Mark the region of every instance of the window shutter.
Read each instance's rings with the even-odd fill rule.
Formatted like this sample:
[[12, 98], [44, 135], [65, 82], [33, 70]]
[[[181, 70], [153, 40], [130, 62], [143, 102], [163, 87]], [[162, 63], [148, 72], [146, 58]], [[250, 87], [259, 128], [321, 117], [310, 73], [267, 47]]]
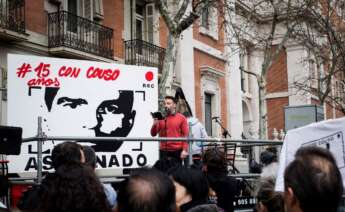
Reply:
[[148, 4], [146, 4], [146, 8], [145, 6], [146, 12], [146, 25], [147, 37], [147, 41], [151, 43], [154, 43], [153, 35], [154, 33], [154, 4], [152, 3]]
[[94, 14], [94, 19], [101, 20], [105, 19], [104, 18], [103, 2], [103, 0], [94, 0], [93, 3], [94, 3], [93, 6], [94, 11], [93, 16]]
[[91, 0], [84, 0], [84, 18], [86, 18], [90, 20], [92, 20], [92, 6], [91, 2], [92, 4]]
[[218, 13], [217, 8], [213, 7], [210, 9], [211, 11], [209, 18], [210, 23], [208, 24], [210, 24], [209, 28], [211, 32], [213, 37], [218, 39]]

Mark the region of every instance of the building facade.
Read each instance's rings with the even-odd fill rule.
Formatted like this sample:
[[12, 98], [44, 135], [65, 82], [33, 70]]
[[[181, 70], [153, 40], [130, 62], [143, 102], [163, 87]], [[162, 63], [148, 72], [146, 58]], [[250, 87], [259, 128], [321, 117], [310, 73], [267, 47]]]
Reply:
[[[5, 125], [7, 106], [6, 102], [7, 64], [7, 54], [12, 53], [91, 60], [115, 63], [150, 66], [158, 67], [161, 72], [167, 43], [168, 31], [161, 16], [151, 0], [0, 0], [0, 59], [2, 95], [1, 104], [1, 123]], [[221, 128], [211, 117], [220, 117], [224, 127], [228, 129], [233, 138], [241, 138], [242, 134], [248, 137], [257, 137], [259, 121], [258, 96], [258, 86], [255, 77], [241, 71], [240, 66], [255, 73], [261, 67], [263, 60], [263, 54], [259, 49], [249, 48], [233, 52], [226, 43], [228, 38], [222, 25], [224, 18], [215, 8], [208, 8], [193, 25], [183, 32], [178, 43], [178, 53], [175, 72], [170, 81], [173, 90], [178, 87], [182, 88], [195, 116], [204, 123], [209, 136], [220, 137], [222, 132]], [[267, 76], [267, 137], [272, 138], [273, 129], [284, 130], [284, 106], [305, 105], [317, 103], [315, 96], [298, 93], [290, 86], [296, 78], [312, 73], [302, 70], [311, 69], [312, 63], [306, 66], [300, 59], [308, 57], [308, 51], [302, 47], [291, 42], [287, 43], [269, 69]], [[328, 105], [324, 105], [325, 118], [335, 118], [341, 115], [335, 108]]]

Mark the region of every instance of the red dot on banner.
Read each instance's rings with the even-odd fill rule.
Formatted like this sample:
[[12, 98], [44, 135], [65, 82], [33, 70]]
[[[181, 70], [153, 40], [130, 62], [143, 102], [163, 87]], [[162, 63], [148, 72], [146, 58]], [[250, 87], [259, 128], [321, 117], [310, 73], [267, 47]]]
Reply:
[[153, 72], [149, 71], [145, 74], [145, 77], [147, 81], [151, 81], [153, 78]]

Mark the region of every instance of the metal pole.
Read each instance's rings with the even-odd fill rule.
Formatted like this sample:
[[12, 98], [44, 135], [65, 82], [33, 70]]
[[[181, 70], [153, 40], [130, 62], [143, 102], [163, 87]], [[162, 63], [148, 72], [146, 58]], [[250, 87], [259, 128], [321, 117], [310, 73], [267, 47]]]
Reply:
[[189, 148], [188, 155], [188, 166], [189, 168], [192, 164], [192, 142], [193, 142], [195, 141], [191, 141], [188, 139], [192, 138], [192, 126], [190, 122], [188, 122], [189, 128], [189, 133], [187, 143], [188, 141], [188, 150]]
[[42, 123], [42, 117], [38, 117], [38, 121], [37, 138], [37, 183], [41, 183], [42, 179], [42, 144], [43, 140]]
[[189, 168], [192, 164], [192, 142], [188, 141], [187, 140], [189, 148], [188, 155], [189, 159], [188, 157], [188, 166]]

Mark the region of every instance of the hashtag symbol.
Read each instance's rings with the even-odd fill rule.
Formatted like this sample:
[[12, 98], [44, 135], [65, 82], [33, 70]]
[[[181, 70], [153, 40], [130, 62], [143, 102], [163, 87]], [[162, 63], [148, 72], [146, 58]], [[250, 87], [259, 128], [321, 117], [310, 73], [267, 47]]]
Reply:
[[18, 70], [17, 75], [19, 78], [24, 78], [27, 73], [30, 72], [31, 72], [31, 65], [29, 64], [23, 63], [23, 64], [20, 68], [16, 69]]

